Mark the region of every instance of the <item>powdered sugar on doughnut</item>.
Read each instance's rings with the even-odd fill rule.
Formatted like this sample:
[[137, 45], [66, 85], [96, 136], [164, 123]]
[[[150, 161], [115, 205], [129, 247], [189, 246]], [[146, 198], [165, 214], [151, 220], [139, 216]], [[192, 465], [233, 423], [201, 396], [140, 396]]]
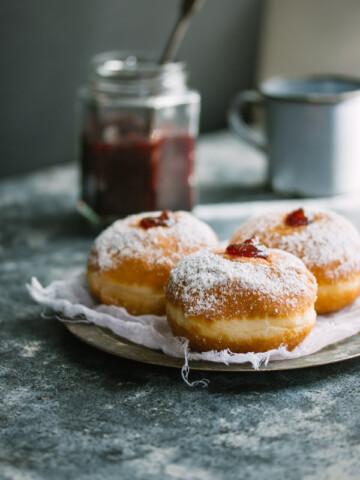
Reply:
[[[257, 298], [274, 305], [278, 303], [279, 299], [286, 300], [288, 306], [296, 307], [310, 292], [314, 300], [316, 293], [316, 282], [301, 260], [288, 253], [274, 249], [270, 249], [270, 263], [266, 260], [256, 261], [252, 259], [244, 259], [244, 261], [233, 261], [229, 256], [220, 254], [216, 251], [202, 250], [188, 256], [175, 266], [171, 273], [167, 288], [167, 292], [172, 302], [180, 306], [186, 315], [205, 315], [209, 318], [215, 317], [221, 313], [222, 304], [226, 298], [235, 298], [240, 292], [243, 296], [256, 294]], [[214, 294], [214, 290], [222, 294]]]
[[349, 274], [356, 273], [360, 270], [360, 235], [353, 225], [345, 218], [333, 212], [325, 210], [305, 209], [305, 215], [311, 220], [308, 225], [299, 227], [289, 227], [284, 225], [284, 219], [289, 212], [277, 213], [268, 213], [251, 219], [243, 224], [232, 237], [238, 241], [258, 235], [263, 243], [270, 247], [274, 247], [285, 250], [301, 258], [311, 270], [322, 269], [324, 277], [331, 281], [335, 281]]
[[[158, 226], [146, 229], [139, 226], [141, 219], [151, 216], [158, 216], [162, 212], [147, 212], [131, 216], [115, 222], [103, 232], [99, 236], [96, 240], [90, 256], [90, 262], [96, 263], [100, 270], [108, 270], [116, 266], [116, 263], [123, 259], [136, 258], [145, 258], [152, 264], [173, 264], [181, 259], [188, 253], [200, 248], [218, 246], [218, 239], [210, 227], [187, 212], [174, 212], [174, 224], [167, 226]], [[169, 259], [169, 251], [171, 254]]]

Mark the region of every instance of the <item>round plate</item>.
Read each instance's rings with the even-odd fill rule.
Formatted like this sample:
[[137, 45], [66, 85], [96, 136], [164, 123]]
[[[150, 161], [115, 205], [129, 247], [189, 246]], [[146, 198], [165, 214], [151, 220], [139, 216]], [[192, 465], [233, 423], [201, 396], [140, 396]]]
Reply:
[[[184, 363], [184, 359], [169, 356], [157, 350], [153, 350], [140, 345], [136, 344], [117, 336], [109, 330], [95, 325], [82, 323], [64, 323], [71, 333], [84, 342], [96, 348], [106, 352], [120, 357], [145, 363], [163, 366], [181, 368]], [[342, 341], [331, 345], [314, 354], [295, 359], [269, 362], [266, 366], [264, 365], [260, 367], [260, 371], [274, 371], [296, 369], [324, 365], [338, 362], [358, 357], [360, 357], [360, 335], [358, 334]], [[189, 361], [189, 368], [196, 370], [226, 371], [249, 372], [256, 372], [251, 364], [233, 364], [227, 365], [220, 363], [205, 361]]]

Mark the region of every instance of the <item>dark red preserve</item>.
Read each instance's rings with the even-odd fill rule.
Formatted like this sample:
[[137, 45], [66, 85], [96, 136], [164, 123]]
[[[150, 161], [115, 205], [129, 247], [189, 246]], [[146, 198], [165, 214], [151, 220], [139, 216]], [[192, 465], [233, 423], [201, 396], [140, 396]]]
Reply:
[[294, 211], [287, 215], [285, 222], [288, 226], [302, 226], [307, 225], [309, 224], [311, 220], [305, 215], [303, 208]]
[[248, 257], [260, 258], [267, 259], [269, 255], [266, 247], [254, 239], [248, 239], [242, 243], [236, 244], [232, 244], [227, 247], [225, 251], [226, 254], [235, 256]]
[[163, 227], [167, 227], [171, 226], [174, 222], [173, 213], [168, 210], [164, 210], [159, 216], [150, 217], [146, 217], [141, 220], [140, 222], [140, 226], [145, 229], [162, 226]]
[[106, 143], [99, 140], [92, 141], [83, 136], [82, 143], [81, 159], [83, 200], [99, 215], [125, 216], [132, 213], [147, 211], [168, 209], [175, 210], [189, 210], [193, 207], [194, 198], [192, 182], [195, 140], [189, 135], [165, 136], [155, 140], [147, 139]]

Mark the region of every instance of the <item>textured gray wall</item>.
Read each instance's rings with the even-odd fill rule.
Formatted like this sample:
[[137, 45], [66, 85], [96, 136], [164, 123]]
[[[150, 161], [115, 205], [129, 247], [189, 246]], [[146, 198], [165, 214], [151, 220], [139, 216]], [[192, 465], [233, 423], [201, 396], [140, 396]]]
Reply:
[[[76, 89], [85, 79], [87, 63], [92, 55], [103, 51], [120, 49], [161, 51], [175, 20], [179, 5], [179, 0], [0, 0], [0, 56], [1, 60], [0, 89], [0, 177], [70, 160], [74, 157], [74, 100]], [[253, 85], [261, 5], [261, 0], [207, 0], [203, 9], [194, 19], [179, 53], [179, 58], [187, 60], [191, 73], [191, 84], [200, 90], [203, 98], [201, 126], [202, 132], [225, 126], [225, 113], [228, 102], [236, 91]]]

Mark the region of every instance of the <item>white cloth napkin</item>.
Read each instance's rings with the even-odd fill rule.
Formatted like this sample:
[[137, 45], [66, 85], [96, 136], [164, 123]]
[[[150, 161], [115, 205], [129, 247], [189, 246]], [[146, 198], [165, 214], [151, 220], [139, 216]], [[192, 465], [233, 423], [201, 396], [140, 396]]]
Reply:
[[158, 349], [170, 356], [184, 358], [183, 378], [187, 383], [188, 365], [189, 360], [203, 360], [228, 364], [234, 363], [238, 364], [250, 362], [254, 369], [258, 369], [262, 363], [266, 364], [270, 361], [296, 358], [314, 353], [331, 344], [352, 336], [360, 331], [360, 297], [351, 305], [336, 313], [318, 316], [314, 329], [300, 345], [290, 352], [283, 345], [279, 348], [262, 353], [235, 354], [227, 350], [219, 352], [213, 351], [198, 353], [189, 350], [187, 341], [173, 336], [164, 317], [152, 315], [132, 316], [123, 308], [108, 305], [98, 304], [92, 296], [88, 288], [84, 272], [79, 272], [66, 280], [53, 282], [44, 288], [34, 276], [27, 287], [32, 298], [37, 302], [61, 314], [63, 318], [71, 320], [95, 324], [109, 329], [117, 335], [148, 348]]

